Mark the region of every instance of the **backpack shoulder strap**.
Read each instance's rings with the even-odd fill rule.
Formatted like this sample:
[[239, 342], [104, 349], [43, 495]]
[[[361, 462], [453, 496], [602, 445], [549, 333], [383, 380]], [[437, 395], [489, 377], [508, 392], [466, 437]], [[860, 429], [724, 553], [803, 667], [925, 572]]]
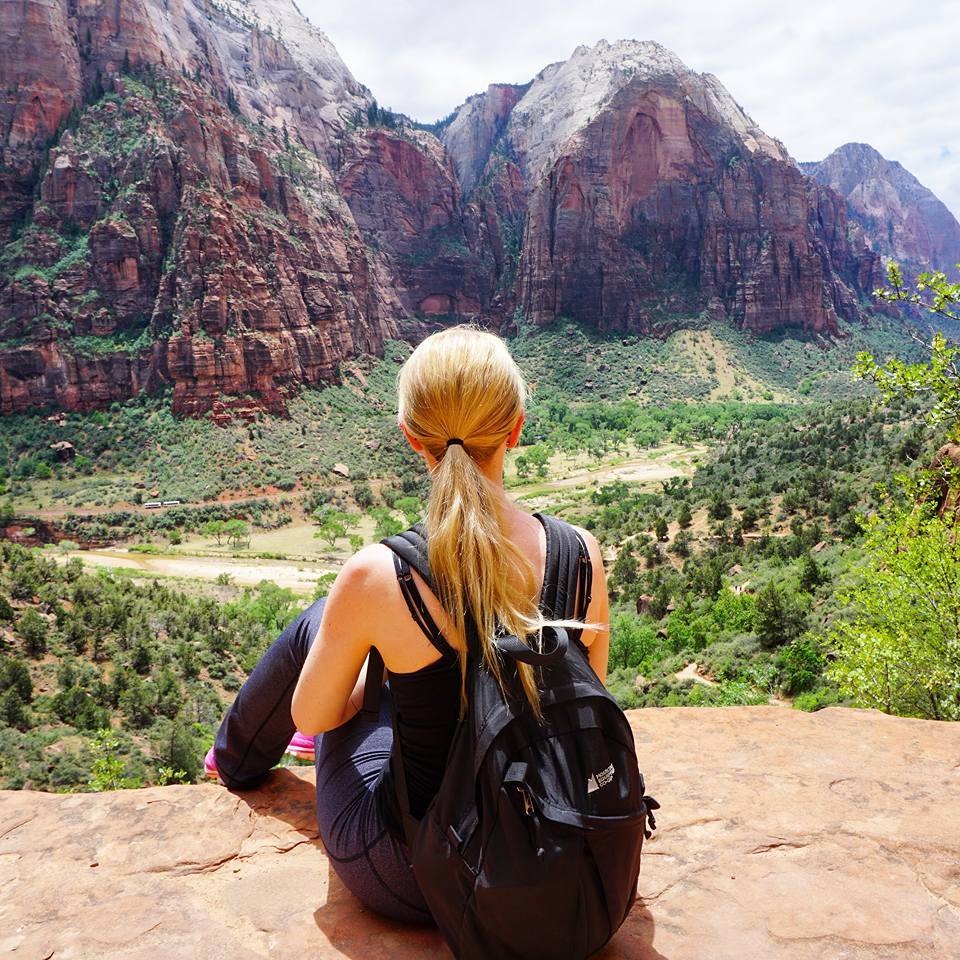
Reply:
[[[551, 515], [537, 512], [536, 516], [545, 527], [547, 538], [547, 565], [543, 596], [544, 613], [556, 618], [584, 619], [591, 600], [592, 580], [593, 571], [588, 549], [582, 537], [571, 524]], [[582, 630], [567, 631], [579, 645]]]
[[430, 589], [435, 590], [427, 559], [427, 544], [423, 522], [417, 522], [407, 529], [395, 535], [379, 540], [420, 574]]
[[410, 528], [394, 536], [383, 538], [381, 542], [393, 551], [394, 566], [401, 592], [412, 617], [432, 644], [445, 658], [457, 657], [456, 651], [447, 642], [428, 609], [411, 574], [411, 568], [417, 570], [430, 589], [435, 590], [427, 561], [426, 541], [421, 523], [417, 523]]

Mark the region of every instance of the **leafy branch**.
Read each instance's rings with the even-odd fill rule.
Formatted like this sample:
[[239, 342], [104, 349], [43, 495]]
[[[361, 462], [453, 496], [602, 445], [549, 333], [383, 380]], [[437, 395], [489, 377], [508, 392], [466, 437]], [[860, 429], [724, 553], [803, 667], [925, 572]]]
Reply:
[[[888, 286], [875, 289], [874, 296], [878, 299], [892, 303], [908, 303], [950, 320], [960, 320], [960, 283], [950, 283], [943, 271], [922, 272], [916, 278], [916, 292], [911, 293], [906, 286], [901, 267], [894, 261], [889, 261], [886, 267]], [[956, 267], [960, 271], [960, 263]]]
[[[929, 339], [917, 330], [910, 335], [931, 354], [928, 362], [911, 364], [894, 357], [881, 364], [868, 352], [858, 353], [853, 369], [854, 376], [876, 385], [884, 402], [918, 398], [930, 398], [926, 418], [930, 424], [947, 424], [950, 439], [960, 439], [960, 346], [951, 344], [941, 332], [937, 332]], [[900, 266], [892, 260], [887, 266], [888, 286], [873, 291], [876, 297], [887, 302], [909, 303], [947, 319], [960, 320], [960, 283], [950, 284], [942, 271], [925, 272], [918, 275], [915, 294], [907, 291]]]

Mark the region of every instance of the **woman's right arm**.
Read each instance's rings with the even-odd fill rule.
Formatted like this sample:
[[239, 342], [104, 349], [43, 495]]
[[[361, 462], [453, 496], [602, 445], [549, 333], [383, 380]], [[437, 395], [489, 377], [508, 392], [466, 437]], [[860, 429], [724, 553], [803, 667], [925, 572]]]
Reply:
[[591, 598], [585, 621], [598, 623], [604, 626], [595, 630], [584, 630], [580, 639], [588, 648], [589, 662], [602, 683], [606, 681], [609, 651], [609, 600], [605, 572], [601, 550], [598, 541], [590, 532], [579, 527], [575, 527], [583, 538], [588, 548], [593, 572]]

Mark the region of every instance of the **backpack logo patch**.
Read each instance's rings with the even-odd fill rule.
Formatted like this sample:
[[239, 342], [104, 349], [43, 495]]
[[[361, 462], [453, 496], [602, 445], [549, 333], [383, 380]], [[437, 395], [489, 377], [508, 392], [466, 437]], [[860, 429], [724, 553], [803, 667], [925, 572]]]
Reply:
[[608, 767], [589, 777], [587, 781], [587, 793], [590, 794], [609, 784], [613, 780], [615, 771], [614, 765], [611, 763]]

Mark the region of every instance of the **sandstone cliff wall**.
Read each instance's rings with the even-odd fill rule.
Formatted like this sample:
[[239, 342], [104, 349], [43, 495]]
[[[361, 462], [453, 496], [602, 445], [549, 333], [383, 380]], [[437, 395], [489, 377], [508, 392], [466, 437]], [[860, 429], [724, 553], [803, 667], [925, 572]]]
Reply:
[[783, 145], [759, 129], [714, 76], [692, 72], [674, 55], [655, 43], [601, 42], [547, 68], [525, 86], [495, 84], [463, 105], [437, 135], [375, 110], [369, 92], [354, 79], [326, 37], [305, 21], [292, 0], [119, 0], [23, 0], [0, 13], [0, 414], [48, 406], [91, 410], [138, 393], [171, 387], [176, 413], [224, 417], [267, 409], [282, 413], [287, 396], [302, 385], [337, 380], [340, 363], [359, 354], [381, 353], [384, 337], [416, 338], [436, 324], [472, 319], [507, 331], [518, 312], [539, 325], [564, 317], [599, 329], [661, 334], [698, 316], [723, 319], [757, 333], [796, 331], [833, 335], [839, 318], [858, 319], [880, 278], [879, 259], [836, 191], [803, 175]]

